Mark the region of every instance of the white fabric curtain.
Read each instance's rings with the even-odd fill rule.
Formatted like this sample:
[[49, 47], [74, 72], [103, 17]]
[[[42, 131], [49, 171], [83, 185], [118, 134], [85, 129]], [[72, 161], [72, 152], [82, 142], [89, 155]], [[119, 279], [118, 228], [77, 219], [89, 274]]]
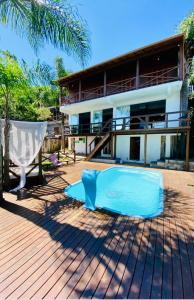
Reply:
[[[16, 191], [24, 187], [26, 182], [26, 169], [33, 161], [37, 155], [42, 145], [44, 138], [46, 134], [47, 126], [47, 122], [36, 122], [14, 121], [10, 121], [10, 138], [9, 142], [10, 150], [10, 158], [14, 164], [20, 167], [20, 185], [11, 191]], [[2, 144], [4, 149], [4, 127], [5, 123], [3, 119], [2, 124]]]

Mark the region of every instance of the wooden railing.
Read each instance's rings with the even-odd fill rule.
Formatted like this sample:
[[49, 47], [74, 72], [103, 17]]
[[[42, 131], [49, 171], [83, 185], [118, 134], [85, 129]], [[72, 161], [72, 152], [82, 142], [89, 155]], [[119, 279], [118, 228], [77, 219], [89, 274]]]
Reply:
[[178, 66], [173, 66], [175, 67], [165, 68], [160, 70], [139, 75], [137, 81], [137, 77], [131, 77], [126, 79], [113, 82], [90, 89], [85, 90], [72, 94], [68, 96], [62, 97], [62, 105], [75, 103], [106, 96], [115, 94], [129, 91], [135, 89], [156, 85], [173, 81], [178, 80]]
[[178, 68], [176, 65], [175, 67], [165, 68], [166, 69], [159, 70], [152, 72], [140, 75], [139, 78], [139, 86], [141, 87], [145, 87], [149, 86], [156, 85], [172, 81], [177, 80], [178, 74]]
[[[110, 120], [105, 124], [101, 123], [94, 123], [78, 125], [65, 126], [64, 130], [66, 135], [82, 135], [89, 134], [98, 136], [102, 135], [106, 132], [124, 131], [135, 130], [140, 129], [138, 130], [158, 129], [169, 128], [190, 127], [190, 112], [186, 111], [177, 111], [175, 112], [161, 113], [145, 115], [139, 115], [121, 118], [114, 118]], [[91, 141], [94, 142], [95, 140]]]

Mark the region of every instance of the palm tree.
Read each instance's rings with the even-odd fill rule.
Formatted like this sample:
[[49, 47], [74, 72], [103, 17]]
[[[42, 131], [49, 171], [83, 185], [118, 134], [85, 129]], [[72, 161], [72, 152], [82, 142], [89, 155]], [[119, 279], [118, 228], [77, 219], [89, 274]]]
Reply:
[[77, 11], [77, 9], [64, 0], [0, 0], [0, 22], [5, 25], [9, 24], [16, 33], [23, 37], [27, 38], [30, 44], [34, 49], [37, 52], [40, 47], [44, 46], [45, 43], [51, 44], [55, 47], [65, 51], [67, 54], [71, 54], [78, 58], [82, 65], [85, 65], [90, 55], [90, 46], [87, 27], [85, 21], [82, 20]]
[[[87, 28], [85, 22], [80, 17], [75, 7], [71, 6], [67, 1], [63, 0], [0, 0], [0, 23], [6, 25], [10, 25], [15, 32], [21, 36], [27, 38], [30, 44], [34, 49], [36, 53], [39, 48], [44, 46], [44, 44], [51, 44], [55, 47], [65, 51], [68, 54], [74, 55], [83, 65], [85, 65], [90, 54], [90, 46]], [[8, 152], [6, 156], [10, 156]], [[0, 199], [2, 195], [0, 191]], [[7, 124], [9, 123], [7, 119]]]

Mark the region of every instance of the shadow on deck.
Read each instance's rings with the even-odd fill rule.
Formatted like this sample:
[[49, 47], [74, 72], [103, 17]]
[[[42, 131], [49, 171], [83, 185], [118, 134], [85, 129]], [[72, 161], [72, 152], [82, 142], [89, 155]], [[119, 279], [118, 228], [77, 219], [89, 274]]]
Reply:
[[[46, 186], [41, 186], [28, 191], [31, 198], [41, 201], [41, 205], [37, 207], [27, 200], [27, 204], [5, 201], [2, 205], [1, 216], [0, 220], [2, 236], [0, 236], [0, 295], [1, 299], [9, 297], [14, 298], [33, 299], [50, 298], [137, 298], [194, 298], [194, 256], [193, 233], [193, 216], [194, 210], [192, 198], [185, 197], [180, 193], [172, 189], [165, 189], [165, 210], [163, 215], [153, 219], [144, 219], [132, 218], [116, 215], [107, 214], [100, 211], [90, 212], [83, 209], [81, 204], [71, 199], [66, 199], [61, 193], [67, 183], [60, 175], [52, 178]], [[58, 198], [49, 200], [48, 195], [53, 195]], [[6, 219], [11, 217], [9, 221], [6, 225]], [[26, 207], [30, 203], [31, 207]]]

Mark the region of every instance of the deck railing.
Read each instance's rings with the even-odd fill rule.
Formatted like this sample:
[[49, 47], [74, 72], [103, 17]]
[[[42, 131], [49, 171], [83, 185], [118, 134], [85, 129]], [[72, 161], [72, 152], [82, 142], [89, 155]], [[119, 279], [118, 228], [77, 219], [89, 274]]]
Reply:
[[103, 134], [107, 132], [114, 132], [134, 130], [146, 130], [170, 128], [189, 127], [190, 125], [190, 112], [186, 111], [177, 111], [175, 112], [161, 113], [145, 115], [138, 115], [120, 118], [114, 118], [105, 123], [100, 122], [98, 123], [83, 124], [77, 125], [67, 125], [64, 127], [65, 135], [88, 135], [90, 134], [95, 135], [99, 135]]
[[166, 68], [152, 72], [147, 73], [138, 75], [138, 81], [136, 77], [132, 77], [117, 81], [113, 82], [109, 82], [105, 85], [101, 85], [97, 87], [91, 89], [83, 90], [79, 92], [62, 97], [62, 105], [75, 103], [93, 99], [100, 98], [106, 96], [124, 92], [140, 88], [156, 85], [173, 81], [178, 80], [178, 66], [173, 66], [175, 67]]

